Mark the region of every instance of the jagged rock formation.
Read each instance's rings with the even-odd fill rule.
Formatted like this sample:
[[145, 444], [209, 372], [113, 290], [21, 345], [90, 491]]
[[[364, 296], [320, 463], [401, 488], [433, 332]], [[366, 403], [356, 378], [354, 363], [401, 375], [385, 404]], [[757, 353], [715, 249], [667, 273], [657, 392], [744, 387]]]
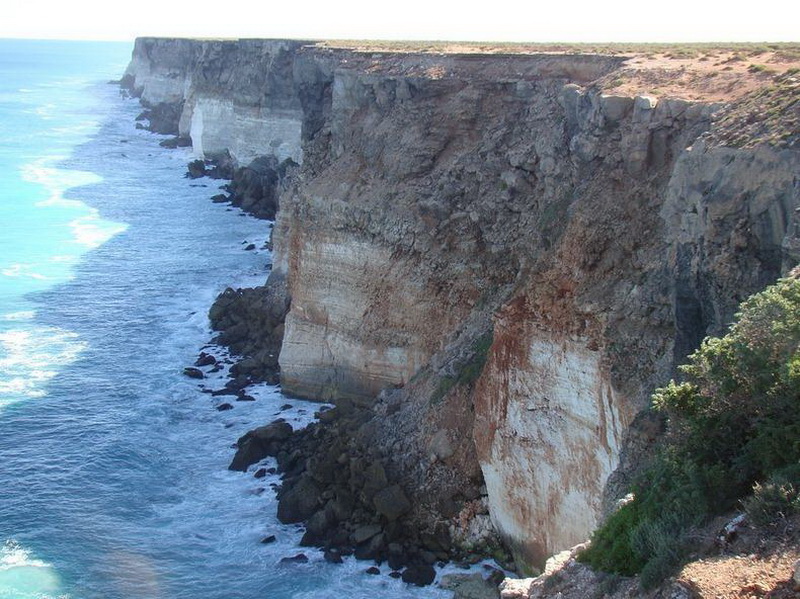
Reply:
[[279, 359], [283, 389], [308, 398], [352, 401], [370, 411], [360, 429], [391, 480], [400, 482], [414, 507], [404, 518], [433, 527], [446, 521], [457, 543], [475, 542], [486, 529], [486, 512], [521, 564], [541, 566], [547, 555], [585, 540], [603, 512], [603, 502], [623, 490], [628, 472], [656, 432], [641, 414], [654, 387], [665, 382], [704, 335], [722, 331], [740, 302], [797, 263], [796, 210], [800, 201], [800, 151], [789, 136], [726, 147], [726, 106], [679, 100], [605, 95], [592, 82], [618, 68], [621, 59], [599, 56], [373, 55], [279, 41], [204, 42], [138, 39], [127, 81], [151, 107], [166, 103], [181, 107], [179, 134], [190, 136], [198, 153], [228, 152], [242, 164], [262, 153], [302, 164], [290, 188], [282, 194], [274, 236], [275, 262], [269, 285], [287, 285], [277, 302], [289, 302]]

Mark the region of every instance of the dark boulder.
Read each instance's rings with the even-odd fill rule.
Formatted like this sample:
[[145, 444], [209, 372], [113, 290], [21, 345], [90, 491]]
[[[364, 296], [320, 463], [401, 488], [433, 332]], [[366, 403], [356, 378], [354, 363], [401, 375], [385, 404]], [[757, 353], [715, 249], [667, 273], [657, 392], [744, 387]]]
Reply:
[[323, 509], [316, 512], [306, 521], [306, 531], [301, 541], [301, 546], [315, 546], [324, 542], [326, 533], [334, 523], [328, 511]]
[[197, 368], [191, 367], [186, 367], [183, 371], [183, 375], [196, 379], [204, 379], [204, 373]]
[[386, 537], [382, 532], [370, 538], [369, 540], [362, 544], [357, 546], [354, 551], [354, 556], [360, 560], [383, 560], [386, 552]]
[[274, 422], [268, 425], [249, 431], [237, 441], [237, 451], [229, 467], [230, 470], [241, 471], [246, 471], [249, 466], [268, 456], [275, 456], [282, 445], [292, 434], [292, 426], [285, 422]]
[[279, 520], [283, 523], [298, 523], [307, 520], [318, 510], [321, 497], [321, 490], [311, 477], [303, 475], [295, 483], [281, 491], [279, 498], [277, 514]]
[[202, 367], [206, 366], [215, 365], [217, 362], [216, 358], [212, 355], [204, 352], [201, 352], [199, 356], [194, 365], [194, 366], [198, 367]]
[[206, 175], [206, 170], [204, 160], [198, 159], [194, 160], [187, 165], [187, 170], [186, 177], [193, 179], [200, 178]]
[[394, 485], [377, 492], [374, 497], [373, 501], [376, 511], [390, 521], [394, 521], [404, 514], [408, 512], [412, 507], [410, 502], [399, 485]]
[[215, 155], [207, 157], [206, 163], [210, 168], [206, 168], [206, 175], [213, 179], [232, 179], [235, 169], [235, 162], [233, 158], [227, 150]]
[[169, 149], [174, 149], [180, 147], [188, 147], [192, 145], [191, 139], [187, 137], [178, 136], [164, 140], [159, 143], [160, 146]]
[[156, 104], [147, 104], [144, 111], [137, 117], [137, 121], [146, 119], [150, 122], [147, 127], [143, 127], [155, 133], [178, 136], [179, 132], [179, 122], [184, 102], [172, 103], [165, 102]]
[[237, 377], [241, 375], [254, 382], [261, 381], [276, 381], [279, 370], [279, 357], [284, 331], [283, 322], [288, 311], [289, 301], [285, 281], [275, 281], [271, 279], [267, 286], [248, 289], [236, 289], [229, 288], [219, 295], [209, 311], [209, 319], [213, 329], [220, 332], [215, 342], [230, 348], [230, 352], [245, 357], [231, 368], [231, 374]]
[[271, 155], [256, 158], [249, 165], [237, 169], [233, 172], [230, 187], [232, 204], [259, 218], [274, 219], [279, 206], [279, 195], [291, 171], [299, 165], [290, 159], [279, 162], [276, 157]]
[[407, 583], [422, 587], [432, 584], [436, 575], [435, 569], [429, 565], [411, 565], [402, 574], [402, 580]]

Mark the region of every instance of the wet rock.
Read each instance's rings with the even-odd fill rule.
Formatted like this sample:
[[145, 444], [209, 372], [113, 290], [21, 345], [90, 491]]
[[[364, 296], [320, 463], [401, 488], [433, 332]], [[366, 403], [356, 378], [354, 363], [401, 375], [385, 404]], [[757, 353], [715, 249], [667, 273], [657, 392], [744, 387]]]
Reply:
[[164, 140], [159, 143], [160, 146], [169, 149], [174, 149], [180, 147], [187, 147], [191, 146], [191, 139], [186, 137], [177, 136], [172, 138]]
[[238, 396], [239, 391], [234, 389], [222, 388], [224, 389], [214, 390], [210, 391], [210, 393], [213, 397], [222, 396]]
[[186, 177], [193, 179], [200, 178], [206, 175], [206, 171], [205, 164], [203, 160], [198, 159], [190, 162], [187, 166], [187, 170]]
[[291, 557], [285, 557], [280, 560], [280, 564], [295, 563], [306, 563], [309, 561], [307, 556], [301, 553]]
[[196, 368], [192, 367], [187, 367], [183, 369], [183, 374], [188, 377], [196, 379], [203, 379], [205, 375], [202, 371]]
[[380, 575], [381, 571], [378, 567], [372, 566], [365, 571], [366, 574], [373, 575]]
[[244, 248], [246, 252], [247, 251], [251, 251], [256, 249], [256, 245], [251, 243]]
[[263, 478], [265, 477], [267, 473], [267, 469], [265, 468], [260, 468], [253, 474], [254, 478], [258, 479]]
[[211, 201], [214, 203], [226, 203], [230, 201], [230, 197], [225, 194], [217, 194], [211, 197]]
[[145, 127], [143, 124], [140, 128], [141, 123], [137, 123], [137, 128], [147, 129], [155, 133], [170, 135], [179, 135], [178, 125], [183, 106], [183, 102], [172, 103], [168, 102], [163, 102], [156, 104], [146, 104], [145, 109], [135, 120], [148, 120], [149, 124]]
[[360, 560], [382, 560], [385, 554], [386, 536], [382, 533], [372, 537], [365, 543], [356, 547], [354, 551], [354, 556]]
[[219, 405], [215, 408], [219, 411], [225, 411], [233, 409], [233, 405], [229, 403], [224, 403]]
[[429, 565], [412, 565], [405, 569], [402, 574], [402, 580], [404, 582], [418, 586], [425, 586], [429, 585], [434, 581], [436, 573], [434, 568]]
[[328, 563], [339, 564], [343, 563], [343, 559], [341, 553], [336, 549], [328, 549], [323, 553], [324, 558]]
[[259, 218], [274, 219], [279, 206], [279, 194], [291, 172], [298, 166], [290, 158], [280, 163], [274, 155], [257, 157], [249, 165], [233, 170], [230, 186], [232, 204]]
[[314, 546], [324, 541], [325, 534], [334, 522], [327, 511], [323, 509], [316, 512], [306, 521], [306, 532], [301, 541], [301, 545], [306, 546]]
[[206, 164], [211, 166], [206, 171], [206, 175], [214, 179], [232, 179], [235, 167], [235, 161], [227, 150], [207, 157]]
[[263, 538], [259, 541], [263, 544], [271, 544], [275, 542], [277, 540], [275, 535], [270, 535]]
[[197, 360], [195, 361], [194, 366], [201, 367], [215, 365], [217, 362], [216, 358], [212, 355], [204, 352], [201, 352]]
[[284, 321], [289, 304], [285, 281], [270, 282], [267, 286], [249, 289], [227, 289], [217, 297], [209, 311], [209, 319], [213, 329], [220, 332], [214, 341], [231, 349], [231, 353], [244, 357], [231, 367], [231, 376], [244, 376], [248, 382], [255, 381], [277, 382], [277, 377], [280, 369], [278, 361], [284, 332]]
[[499, 599], [500, 593], [497, 585], [488, 580], [484, 580], [482, 576], [477, 574], [448, 574], [443, 576], [438, 586], [454, 592], [453, 599]]
[[274, 422], [268, 425], [249, 431], [237, 441], [237, 451], [229, 467], [230, 470], [245, 471], [251, 465], [268, 456], [275, 456], [282, 445], [292, 434], [292, 426], [285, 422]]

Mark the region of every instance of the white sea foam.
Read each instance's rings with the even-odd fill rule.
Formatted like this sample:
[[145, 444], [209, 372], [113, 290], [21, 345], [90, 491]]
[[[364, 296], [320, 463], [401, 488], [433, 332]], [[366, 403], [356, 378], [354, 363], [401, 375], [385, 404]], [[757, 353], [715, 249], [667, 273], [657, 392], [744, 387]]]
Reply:
[[0, 271], [0, 274], [7, 277], [14, 278], [29, 278], [39, 280], [47, 280], [46, 276], [33, 271], [34, 265], [20, 263], [16, 263]]
[[0, 550], [0, 599], [68, 599], [67, 595], [60, 594], [61, 583], [58, 574], [49, 564], [32, 556], [31, 552], [13, 540], [7, 540]]
[[0, 381], [0, 395], [7, 396], [0, 400], [0, 407], [18, 399], [40, 397], [45, 395], [44, 385], [57, 374], [57, 369], [75, 361], [87, 345], [80, 341], [77, 334], [53, 327], [38, 327], [29, 329], [17, 329], [0, 332], [0, 369], [5, 375]]
[[64, 190], [74, 187], [101, 182], [103, 178], [93, 172], [57, 168], [53, 165], [66, 159], [66, 155], [50, 155], [36, 160], [21, 167], [23, 180], [41, 185], [47, 188], [51, 193], [51, 197], [36, 205], [48, 205], [48, 203], [64, 203], [61, 205], [78, 206], [84, 206], [82, 202], [71, 200], [66, 200], [60, 195]]
[[35, 311], [20, 311], [18, 312], [8, 313], [1, 316], [0, 315], [0, 319], [6, 321], [24, 321], [33, 319], [35, 315]]
[[69, 224], [77, 243], [92, 248], [98, 247], [107, 241], [115, 235], [124, 231], [127, 229], [127, 225], [122, 223], [117, 223], [102, 219], [96, 209], [90, 208], [90, 214], [73, 220]]
[[[68, 189], [102, 182], [102, 177], [92, 172], [57, 168], [51, 165], [63, 160], [65, 156], [54, 155], [41, 158], [22, 167], [22, 176], [24, 180], [44, 186], [49, 194], [48, 198], [37, 203], [36, 206], [43, 207], [54, 206], [71, 208], [87, 212], [85, 214], [72, 220], [69, 224], [77, 243], [89, 248], [98, 247], [115, 235], [125, 230], [128, 225], [102, 219], [98, 211], [79, 200], [64, 198], [64, 192]], [[74, 261], [75, 257], [53, 257], [51, 261]]]
[[7, 540], [0, 550], [0, 570], [6, 570], [15, 567], [23, 566], [44, 567], [49, 566], [45, 562], [32, 558], [30, 552], [24, 548], [14, 540]]

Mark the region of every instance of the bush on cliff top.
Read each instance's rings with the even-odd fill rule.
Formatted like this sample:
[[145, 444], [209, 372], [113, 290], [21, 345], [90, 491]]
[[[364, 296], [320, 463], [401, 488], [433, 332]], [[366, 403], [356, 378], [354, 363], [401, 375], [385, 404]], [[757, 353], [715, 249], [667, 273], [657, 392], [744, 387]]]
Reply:
[[635, 499], [611, 516], [594, 534], [592, 546], [579, 558], [597, 569], [627, 575], [640, 573], [643, 588], [654, 586], [675, 570], [682, 560], [690, 528], [732, 508], [755, 488], [757, 493], [743, 504], [751, 510], [800, 509], [798, 494], [800, 487], [800, 306], [800, 281], [788, 277], [745, 301], [730, 332], [722, 338], [707, 338], [681, 369], [687, 379], [680, 383], [672, 381], [653, 395], [653, 408], [668, 415], [668, 436], [653, 464], [640, 476], [634, 486]]

